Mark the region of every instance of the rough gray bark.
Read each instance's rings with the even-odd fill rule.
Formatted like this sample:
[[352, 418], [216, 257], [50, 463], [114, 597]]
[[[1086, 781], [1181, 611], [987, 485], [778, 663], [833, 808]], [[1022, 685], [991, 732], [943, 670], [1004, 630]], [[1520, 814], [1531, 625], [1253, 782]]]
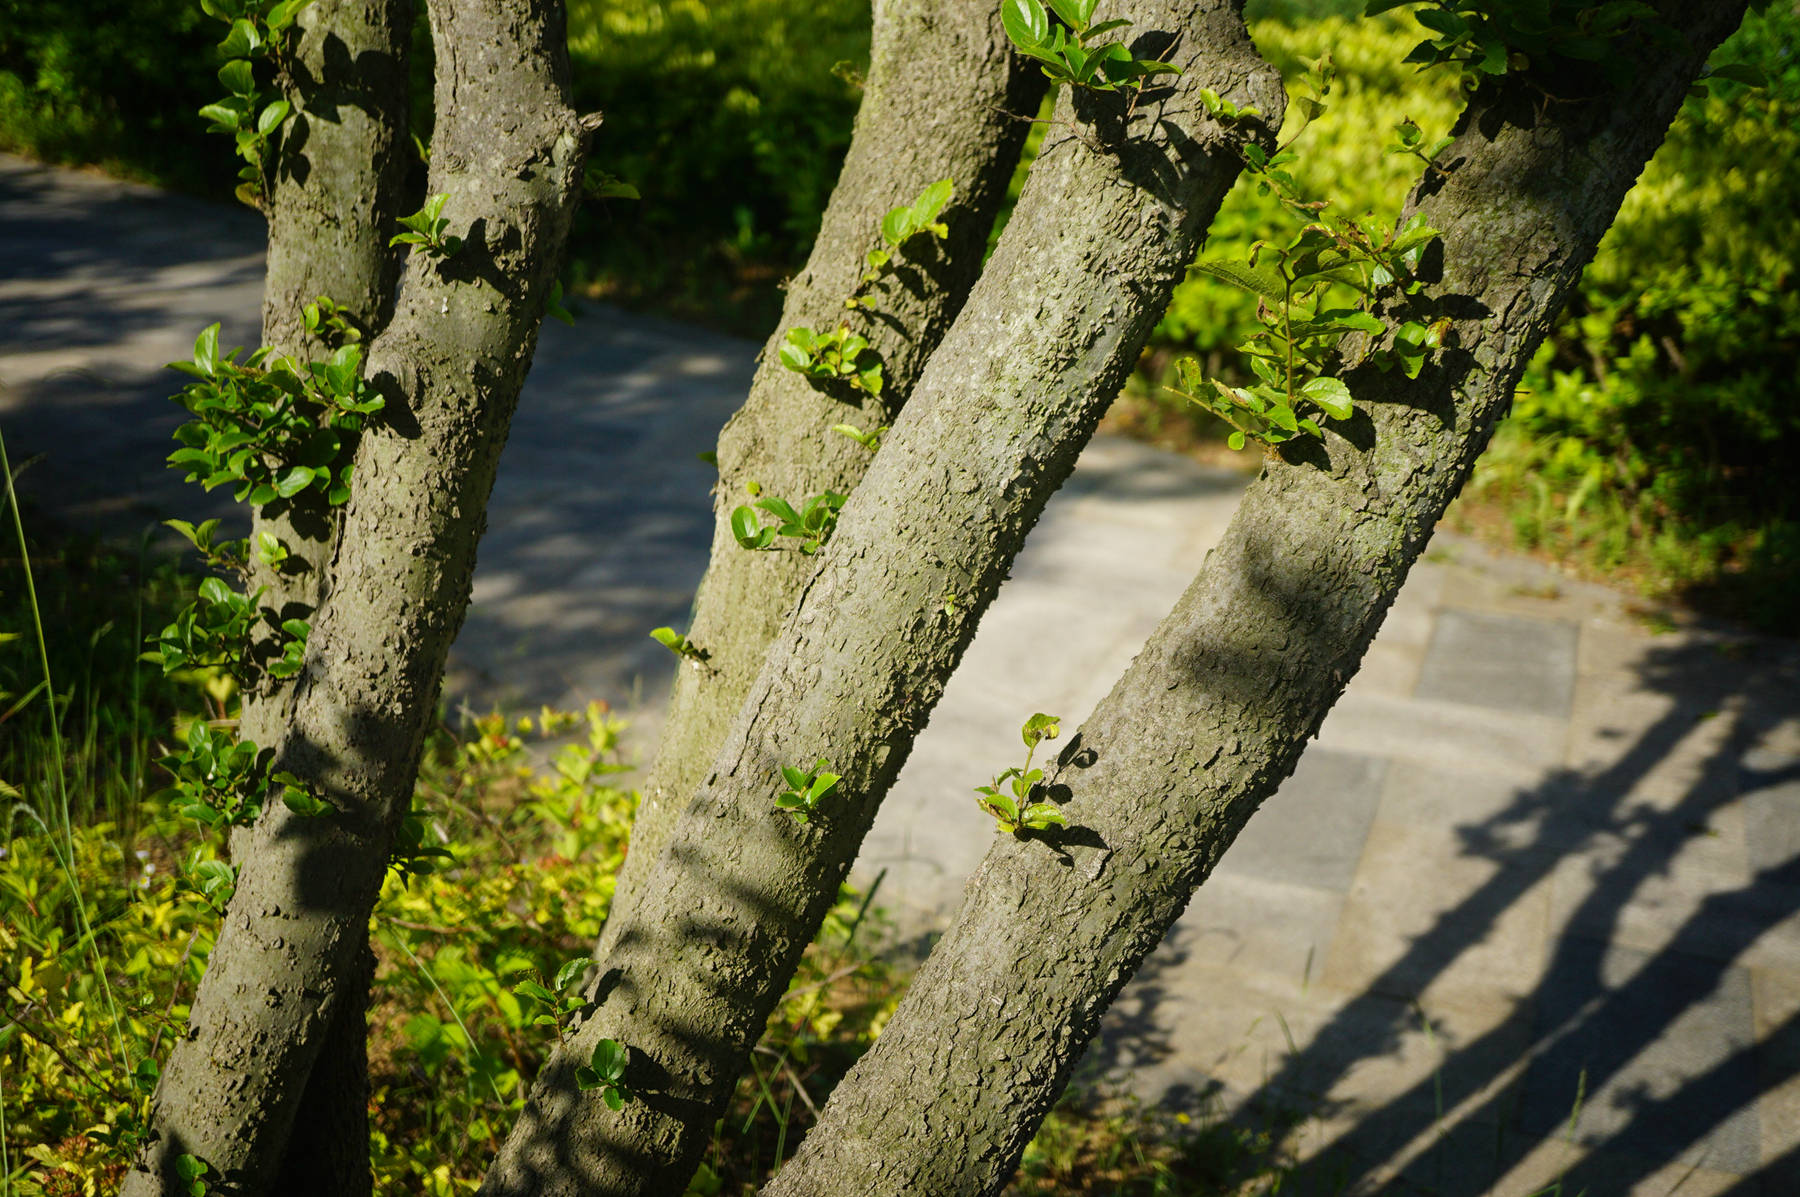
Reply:
[[[879, 0], [874, 7], [872, 62], [852, 142], [808, 264], [789, 284], [781, 322], [767, 344], [747, 401], [720, 435], [715, 541], [687, 635], [708, 654], [705, 664], [680, 669], [614, 898], [614, 911], [632, 908], [682, 802], [700, 782], [815, 561], [796, 553], [745, 553], [730, 534], [729, 511], [747, 501], [750, 481], [792, 501], [828, 490], [847, 494], [858, 484], [871, 459], [868, 451], [830, 428], [844, 422], [868, 431], [892, 422], [980, 274], [984, 250], [1024, 139], [1044, 92], [1043, 74], [1010, 54], [995, 5], [955, 0]], [[945, 215], [951, 234], [940, 246], [914, 239], [905, 266], [878, 289], [879, 311], [848, 316], [883, 361], [887, 385], [878, 399], [847, 387], [823, 388], [780, 365], [777, 353], [787, 330], [801, 325], [824, 331], [847, 315], [843, 301], [856, 289], [884, 213], [947, 176], [957, 185], [954, 205]]]
[[[300, 13], [298, 35], [280, 81], [294, 113], [283, 137], [267, 204], [269, 227], [262, 344], [299, 360], [323, 356], [324, 348], [305, 333], [301, 305], [326, 295], [339, 303], [368, 335], [380, 330], [390, 315], [401, 258], [387, 243], [402, 208], [409, 105], [405, 53], [414, 15], [411, 0], [316, 0]], [[374, 962], [366, 943], [357, 954], [365, 980], [339, 1003], [295, 1119], [295, 1132], [278, 1173], [278, 1194], [355, 1196], [369, 1193], [366, 987]], [[291, 556], [277, 569], [250, 553], [247, 590], [263, 592], [262, 605], [277, 619], [310, 618], [322, 598], [336, 518], [315, 490], [301, 503], [284, 503], [253, 513], [252, 544], [264, 532], [281, 540]], [[251, 743], [272, 744], [284, 723], [290, 686], [273, 686], [266, 684], [244, 695], [239, 734]]]
[[327, 1028], [346, 1002], [355, 1001], [367, 923], [397, 822], [409, 807], [420, 743], [434, 711], [445, 653], [463, 617], [482, 513], [578, 193], [588, 131], [569, 108], [563, 10], [558, 0], [432, 0], [430, 12], [437, 51], [437, 128], [429, 190], [449, 195], [445, 213], [465, 246], [448, 261], [411, 257], [391, 322], [370, 345], [367, 373], [388, 404], [362, 440], [326, 600], [315, 618], [306, 665], [274, 758], [337, 807], [336, 814], [305, 820], [274, 804], [249, 836], [233, 897], [184, 1035], [165, 1068], [152, 1115], [153, 1141], [120, 1190], [128, 1196], [182, 1191], [172, 1165], [184, 1153], [205, 1159], [232, 1193], [268, 1193]]
[[1408, 205], [1444, 234], [1430, 287], [1404, 304], [1407, 316], [1452, 320], [1450, 344], [1414, 383], [1362, 364], [1346, 377], [1361, 404], [1358, 418], [1287, 458], [1270, 460], [1199, 576], [1121, 680], [1059, 756], [1046, 787], [1071, 824], [1067, 832], [998, 840], [969, 885], [962, 908], [875, 1045], [839, 1087], [797, 1156], [764, 1191], [774, 1197], [999, 1193], [1110, 1003], [1262, 801], [1288, 773], [1354, 671], [1407, 573], [1510, 401], [1514, 386], [1711, 49], [1738, 23], [1741, 2], [1686, 11], [1664, 5], [1688, 43], [1679, 55], [1633, 46], [1640, 68], [1622, 91], [1582, 103], [1550, 102], [1527, 85], [1493, 86], [1476, 96], [1436, 174], [1421, 181]]
[[[409, 107], [406, 54], [414, 12], [412, 0], [316, 0], [301, 11], [293, 50], [282, 58], [281, 91], [293, 106], [264, 206], [269, 224], [262, 341], [271, 351], [303, 361], [323, 356], [327, 348], [304, 331], [302, 305], [324, 295], [339, 303], [369, 336], [379, 331], [390, 317], [402, 256], [387, 244], [402, 209]], [[308, 618], [323, 598], [337, 515], [311, 490], [299, 498], [256, 509], [251, 533], [276, 535], [291, 555], [278, 569], [264, 564], [251, 552], [247, 590], [263, 592], [262, 606], [279, 619]], [[270, 744], [285, 721], [284, 704], [275, 694], [292, 688], [269, 686], [246, 695], [240, 733], [252, 743]]]
[[[1252, 48], [1234, 2], [1145, 0], [1123, 8], [1141, 57], [1166, 53], [1186, 71], [1130, 108], [1121, 96], [1066, 96], [1001, 243], [858, 489], [696, 795], [685, 806], [642, 891], [655, 899], [616, 916], [590, 1014], [549, 1063], [482, 1192], [489, 1194], [660, 1194], [680, 1191], [766, 1019], [830, 903], [883, 796], [1030, 528], [1124, 379], [1238, 169], [1238, 136], [1207, 118], [1198, 93], [1207, 87], [1279, 119], [1284, 100], [1278, 76]], [[844, 781], [814, 822], [801, 826], [773, 806], [781, 764], [809, 765], [822, 756]], [[573, 1070], [604, 1037], [630, 1048], [629, 1085], [642, 1096], [616, 1113], [574, 1087]]]

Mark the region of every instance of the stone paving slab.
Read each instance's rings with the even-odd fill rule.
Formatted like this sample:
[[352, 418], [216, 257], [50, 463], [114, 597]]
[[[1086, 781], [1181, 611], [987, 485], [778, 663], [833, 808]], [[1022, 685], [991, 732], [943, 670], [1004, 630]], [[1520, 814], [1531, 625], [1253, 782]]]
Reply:
[[[1090, 1066], [1150, 1100], [1252, 1120], [1287, 1108], [1278, 1141], [1303, 1166], [1283, 1193], [1530, 1194], [1563, 1179], [1567, 1195], [1800, 1193], [1800, 739], [1800, 652], [1719, 627], [1650, 636], [1621, 595], [1440, 531], [1295, 776], [1268, 801], [1110, 1015]], [[547, 327], [497, 481], [468, 621], [453, 653], [448, 691], [473, 703], [608, 700], [634, 713], [639, 751], [653, 736], [673, 662], [644, 632], [683, 621], [710, 542], [712, 472], [695, 459], [743, 396], [755, 346], [597, 307], [574, 329]], [[159, 465], [177, 416], [162, 362], [185, 355], [198, 328], [220, 319], [228, 342], [254, 337], [261, 294], [256, 217], [0, 155], [0, 417], [14, 453], [46, 452], [20, 481], [42, 510], [133, 534], [153, 518], [218, 512]], [[972, 787], [1019, 757], [1018, 724], [1039, 709], [1078, 723], [1107, 691], [1223, 533], [1244, 479], [1145, 446], [1099, 437], [1044, 514], [878, 819], [857, 869], [913, 935], [942, 926], [994, 833]], [[1586, 1068], [1586, 1096], [1572, 1132], [1566, 1121]]]

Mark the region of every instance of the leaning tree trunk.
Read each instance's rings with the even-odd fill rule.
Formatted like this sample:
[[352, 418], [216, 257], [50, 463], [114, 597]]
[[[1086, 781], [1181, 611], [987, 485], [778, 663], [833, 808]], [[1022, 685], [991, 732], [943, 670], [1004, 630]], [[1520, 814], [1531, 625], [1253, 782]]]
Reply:
[[1269, 461], [1199, 576], [1123, 677], [1061, 754], [1046, 786], [1069, 820], [1068, 833], [998, 840], [971, 881], [953, 926], [923, 967], [882, 1036], [839, 1087], [796, 1157], [764, 1191], [772, 1197], [998, 1194], [1114, 997], [1173, 922], [1261, 801], [1286, 777], [1356, 667], [1405, 577], [1510, 401], [1516, 382], [1671, 119], [1706, 55], [1738, 22], [1743, 3], [1677, 15], [1686, 49], [1668, 56], [1634, 44], [1638, 68], [1629, 85], [1594, 101], [1548, 102], [1525, 81], [1491, 85], [1476, 96], [1440, 166], [1416, 187], [1408, 207], [1444, 233], [1436, 279], [1390, 315], [1451, 322], [1449, 346], [1415, 383], [1361, 364], [1347, 374], [1360, 414], [1316, 445]]
[[[387, 243], [403, 208], [409, 107], [406, 53], [414, 16], [411, 0], [316, 0], [300, 12], [298, 37], [280, 82], [294, 113], [284, 133], [267, 202], [269, 224], [262, 344], [297, 361], [322, 356], [324, 346], [304, 329], [302, 306], [323, 296], [339, 304], [366, 335], [377, 333], [391, 314], [401, 255]], [[338, 1003], [294, 1121], [295, 1130], [277, 1174], [276, 1194], [298, 1197], [322, 1193], [353, 1197], [369, 1193], [366, 981]], [[254, 512], [251, 544], [272, 535], [289, 553], [279, 566], [268, 566], [251, 551], [247, 587], [275, 619], [310, 619], [321, 599], [337, 520], [315, 489], [292, 501]], [[265, 678], [262, 687], [243, 696], [239, 734], [250, 743], [271, 744], [279, 737], [294, 687]], [[358, 950], [358, 972], [372, 977], [373, 958], [366, 944]], [[248, 850], [247, 840], [239, 839], [233, 856]]]
[[[613, 899], [614, 911], [633, 909], [674, 819], [703, 777], [815, 562], [797, 553], [744, 553], [731, 534], [729, 513], [749, 501], [748, 483], [793, 501], [826, 491], [848, 494], [860, 481], [871, 460], [869, 450], [830, 428], [843, 422], [869, 432], [892, 422], [979, 276], [986, 243], [1044, 89], [1043, 74], [1010, 53], [996, 5], [958, 0], [881, 0], [875, 5], [871, 66], [850, 149], [807, 266], [788, 286], [781, 323], [766, 345], [749, 397], [720, 435], [714, 544], [687, 635], [707, 656], [680, 669]], [[842, 318], [867, 337], [884, 366], [885, 385], [879, 397], [846, 387], [824, 390], [779, 363], [778, 353], [787, 329], [834, 327]], [[872, 292], [880, 305], [873, 314], [850, 314], [844, 300], [858, 289], [868, 251], [878, 247], [881, 216], [944, 177], [953, 180], [957, 194], [945, 217], [950, 235], [939, 245], [922, 236], [909, 243], [902, 270]]]
[[256, 1197], [270, 1190], [323, 1040], [342, 1006], [356, 1001], [366, 929], [397, 823], [409, 807], [420, 744], [434, 712], [445, 654], [464, 614], [482, 514], [577, 196], [589, 130], [569, 108], [563, 8], [556, 0], [432, 0], [438, 119], [429, 190], [448, 194], [445, 214], [465, 244], [445, 261], [415, 253], [406, 272], [392, 319], [369, 348], [366, 370], [387, 404], [358, 447], [354, 491], [344, 515], [326, 598], [316, 617], [288, 720], [273, 746], [276, 768], [293, 772], [337, 809], [326, 817], [302, 818], [272, 803], [248, 839], [233, 897], [188, 1023], [162, 1076], [152, 1116], [153, 1141], [120, 1191], [128, 1195], [187, 1191], [174, 1172], [178, 1156], [200, 1157], [232, 1192]]
[[[1278, 75], [1256, 53], [1231, 0], [1146, 0], [1126, 8], [1141, 57], [1167, 52], [1185, 73], [1130, 105], [1121, 95], [1065, 97], [1013, 217], [992, 259], [858, 490], [695, 796], [686, 804], [642, 891], [654, 898], [616, 916], [587, 1018], [544, 1068], [525, 1111], [483, 1188], [485, 1194], [661, 1194], [681, 1191], [764, 1023], [832, 900], [885, 793], [1030, 528], [1132, 366], [1237, 171], [1240, 136], [1208, 118], [1200, 93], [1208, 88], [1278, 119], [1284, 100]], [[573, 1072], [604, 1038], [630, 1048], [629, 1086], [641, 1096], [616, 1113], [576, 1089]], [[773, 806], [782, 764], [806, 767], [822, 756], [844, 782], [810, 824], [801, 825]]]

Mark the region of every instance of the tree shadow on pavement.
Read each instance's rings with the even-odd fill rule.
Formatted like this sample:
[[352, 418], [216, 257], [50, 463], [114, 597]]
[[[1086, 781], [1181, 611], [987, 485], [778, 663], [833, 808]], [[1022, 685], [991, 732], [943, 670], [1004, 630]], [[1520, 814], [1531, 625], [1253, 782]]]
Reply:
[[[1268, 1004], [1289, 1049], [1274, 1052], [1259, 1086], [1210, 1079], [1217, 1061], [1182, 1061], [1161, 1100], [1180, 1109], [1218, 1101], [1301, 1161], [1282, 1193], [1603, 1194], [1728, 1191], [1737, 1197], [1792, 1192], [1800, 1135], [1800, 997], [1793, 984], [1800, 954], [1800, 761], [1764, 743], [1800, 712], [1800, 657], [1789, 644], [1759, 643], [1756, 661], [1730, 661], [1715, 637], [1648, 650], [1632, 669], [1638, 693], [1661, 696], [1661, 715], [1630, 739], [1596, 729], [1602, 764], [1554, 770], [1487, 817], [1454, 827], [1458, 855], [1487, 864], [1487, 879], [1448, 905], [1359, 991], [1301, 986], [1302, 1012]], [[1191, 987], [1204, 945], [1172, 941], [1140, 970], [1126, 1008], [1094, 1049], [1094, 1067], [1109, 1073], [1171, 1058], [1170, 1019], [1183, 1005], [1207, 1000]], [[1441, 984], [1452, 966], [1535, 899], [1548, 911], [1545, 957], [1537, 974], [1476, 1004]]]

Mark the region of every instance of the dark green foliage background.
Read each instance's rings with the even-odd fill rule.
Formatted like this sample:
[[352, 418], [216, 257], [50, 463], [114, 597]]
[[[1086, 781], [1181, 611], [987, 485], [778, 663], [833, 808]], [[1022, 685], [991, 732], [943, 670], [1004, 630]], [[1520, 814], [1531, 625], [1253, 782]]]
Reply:
[[[1800, 449], [1800, 312], [1791, 214], [1800, 190], [1800, 4], [1775, 0], [1716, 56], [1763, 67], [1773, 82], [1763, 93], [1724, 83], [1690, 103], [1602, 248], [1478, 476], [1476, 490], [1519, 541], [1600, 573], [1631, 578], [1652, 594], [1689, 596], [1777, 631], [1800, 583], [1800, 501], [1787, 464]], [[569, 270], [576, 290], [761, 337], [771, 328], [782, 298], [777, 283], [804, 259], [849, 140], [868, 54], [868, 0], [571, 0], [571, 47], [579, 106], [605, 112], [598, 163], [639, 188], [642, 201], [596, 200], [579, 217]], [[204, 136], [194, 110], [212, 97], [215, 26], [188, 0], [0, 0], [0, 146], [54, 161], [85, 163], [223, 197], [233, 171], [228, 145]], [[1286, 71], [1329, 49], [1341, 68], [1331, 111], [1304, 136], [1300, 172], [1322, 199], [1384, 219], [1397, 211], [1415, 166], [1383, 153], [1392, 123], [1409, 115], [1434, 135], [1447, 130], [1458, 103], [1451, 72], [1419, 73], [1400, 62], [1419, 30], [1403, 12], [1359, 21], [1359, 0], [1263, 0], [1249, 6], [1260, 45]], [[1180, 289], [1159, 331], [1157, 363], [1191, 350], [1224, 372], [1254, 310], [1222, 284], [1198, 276]], [[1284, 233], [1273, 203], [1239, 188], [1220, 215], [1206, 254], [1241, 258], [1254, 238]], [[418, 55], [416, 98], [429, 101], [429, 65]]]

